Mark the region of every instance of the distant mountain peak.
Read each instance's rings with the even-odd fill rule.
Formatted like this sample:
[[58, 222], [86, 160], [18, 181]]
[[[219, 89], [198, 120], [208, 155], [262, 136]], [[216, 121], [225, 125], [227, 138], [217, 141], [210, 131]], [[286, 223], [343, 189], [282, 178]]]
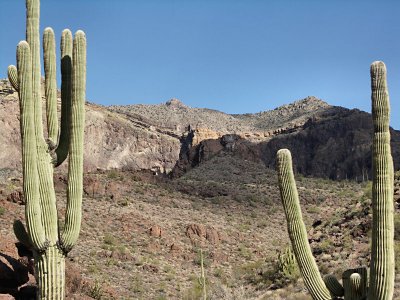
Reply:
[[314, 96], [307, 96], [306, 98], [299, 100], [293, 102], [289, 104], [283, 105], [279, 107], [275, 108], [275, 110], [288, 110], [292, 111], [297, 110], [310, 111], [312, 110], [332, 107], [328, 103]]
[[183, 103], [183, 102], [176, 98], [173, 98], [169, 100], [164, 104], [167, 106], [173, 108], [187, 108], [188, 106]]

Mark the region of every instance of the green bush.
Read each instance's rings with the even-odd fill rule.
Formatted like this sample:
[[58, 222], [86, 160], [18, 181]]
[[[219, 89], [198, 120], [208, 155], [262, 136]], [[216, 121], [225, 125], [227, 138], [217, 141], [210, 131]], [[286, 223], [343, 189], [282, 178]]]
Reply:
[[100, 300], [103, 299], [104, 295], [103, 289], [101, 284], [96, 279], [95, 283], [87, 288], [86, 295], [96, 300]]
[[258, 261], [253, 263], [245, 264], [236, 270], [236, 276], [241, 277], [248, 283], [254, 285], [259, 289], [263, 289], [267, 288], [274, 289], [283, 288], [291, 283], [295, 283], [300, 277], [300, 273], [298, 266], [291, 248], [287, 248], [279, 254], [276, 260], [267, 259], [266, 261]]

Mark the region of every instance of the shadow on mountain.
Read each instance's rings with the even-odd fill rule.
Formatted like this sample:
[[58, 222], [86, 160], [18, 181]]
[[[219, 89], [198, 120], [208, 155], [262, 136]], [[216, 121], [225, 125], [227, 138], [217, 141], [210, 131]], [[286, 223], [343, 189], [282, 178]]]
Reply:
[[[192, 168], [224, 151], [246, 160], [255, 161], [262, 161], [268, 168], [275, 168], [275, 160], [276, 152], [282, 148], [288, 148], [292, 153], [295, 172], [308, 176], [327, 178], [335, 180], [349, 179], [359, 181], [371, 180], [372, 168], [371, 153], [373, 128], [371, 114], [355, 109], [351, 110], [339, 107], [332, 107], [312, 116], [301, 128], [297, 128], [294, 132], [284, 132], [279, 134], [267, 141], [256, 144], [233, 134], [225, 135], [215, 140], [205, 140], [193, 147], [182, 148], [179, 159], [174, 168], [171, 177], [177, 177], [181, 176]], [[391, 128], [391, 139], [392, 153], [396, 171], [400, 166], [400, 132]]]

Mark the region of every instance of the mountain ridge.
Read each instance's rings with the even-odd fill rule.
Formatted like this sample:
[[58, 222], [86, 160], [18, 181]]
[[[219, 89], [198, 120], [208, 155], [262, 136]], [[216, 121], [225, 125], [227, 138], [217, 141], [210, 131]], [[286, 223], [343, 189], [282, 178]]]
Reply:
[[[306, 175], [326, 177], [333, 179], [353, 178], [358, 179], [370, 173], [371, 165], [368, 159], [371, 128], [371, 118], [369, 113], [333, 106], [313, 95], [273, 109], [253, 114], [229, 114], [205, 108], [192, 108], [177, 99], [171, 99], [165, 103], [152, 105], [137, 104], [122, 106], [104, 106], [91, 103], [86, 103], [85, 152], [85, 171], [117, 169], [128, 170], [151, 170], [158, 174], [162, 173], [167, 174], [184, 166], [180, 171], [173, 173], [177, 175], [190, 168], [194, 167], [202, 160], [212, 157], [215, 153], [233, 145], [243, 145], [235, 149], [244, 151], [242, 157], [250, 154], [250, 159], [263, 161], [268, 167], [274, 167], [274, 156], [279, 147], [303, 153], [294, 159], [298, 171]], [[0, 174], [14, 172], [20, 169], [19, 113], [18, 96], [7, 80], [0, 80], [0, 124], [3, 129], [0, 133], [0, 142], [9, 146], [1, 153]], [[351, 135], [364, 137], [355, 141], [362, 144], [357, 150], [344, 155], [347, 144], [354, 146]], [[400, 136], [396, 130], [392, 130], [394, 153], [400, 153]], [[338, 154], [332, 157], [323, 145], [329, 141], [333, 145], [342, 145], [342, 148], [336, 147]], [[362, 167], [349, 170], [352, 160], [362, 162]], [[213, 145], [206, 156], [198, 154], [207, 145]], [[319, 161], [323, 161], [324, 167], [320, 168], [313, 160], [319, 156]], [[235, 134], [234, 143], [226, 142]], [[339, 127], [342, 134], [346, 139], [337, 134]], [[400, 165], [395, 158], [396, 169]], [[335, 170], [337, 177], [329, 170]]]

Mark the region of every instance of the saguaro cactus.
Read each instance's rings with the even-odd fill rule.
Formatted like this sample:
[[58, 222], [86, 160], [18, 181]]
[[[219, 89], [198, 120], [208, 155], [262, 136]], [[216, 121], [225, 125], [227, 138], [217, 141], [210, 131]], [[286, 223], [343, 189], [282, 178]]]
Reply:
[[[83, 144], [85, 89], [86, 83], [86, 38], [82, 31], [77, 32], [73, 41], [69, 30], [64, 30], [62, 37], [62, 91], [61, 132], [59, 133], [57, 113], [57, 99], [55, 49], [54, 34], [52, 28], [46, 28], [43, 35], [47, 126], [47, 138], [43, 136], [41, 82], [39, 48], [39, 0], [27, 0], [27, 41], [21, 41], [17, 48], [17, 67], [11, 65], [8, 69], [9, 79], [18, 92], [20, 101], [23, 178], [23, 189], [26, 201], [25, 214], [27, 228], [19, 221], [15, 222], [14, 229], [16, 235], [24, 244], [28, 244], [33, 248], [35, 263], [35, 273], [38, 285], [38, 299], [64, 299], [65, 271], [65, 257], [76, 242], [80, 231], [83, 175]], [[59, 229], [56, 205], [56, 198], [53, 183], [53, 167], [60, 165], [69, 155], [68, 169], [67, 203], [64, 230]]]
[[308, 242], [306, 228], [302, 219], [300, 205], [292, 168], [292, 163], [290, 151], [286, 149], [279, 150], [277, 154], [277, 168], [281, 197], [286, 216], [289, 235], [300, 270], [306, 285], [313, 299], [323, 300], [336, 299], [343, 296], [347, 300], [359, 300], [363, 299], [376, 300], [387, 300], [392, 299], [394, 286], [394, 261], [393, 188], [394, 173], [390, 145], [389, 116], [389, 100], [386, 81], [386, 68], [383, 62], [378, 61], [371, 65], [372, 112], [374, 128], [373, 147], [373, 179], [372, 202], [373, 217], [372, 226], [372, 242], [369, 287], [368, 287], [366, 267], [348, 270], [343, 273], [343, 287], [333, 275], [328, 275], [322, 280]]

